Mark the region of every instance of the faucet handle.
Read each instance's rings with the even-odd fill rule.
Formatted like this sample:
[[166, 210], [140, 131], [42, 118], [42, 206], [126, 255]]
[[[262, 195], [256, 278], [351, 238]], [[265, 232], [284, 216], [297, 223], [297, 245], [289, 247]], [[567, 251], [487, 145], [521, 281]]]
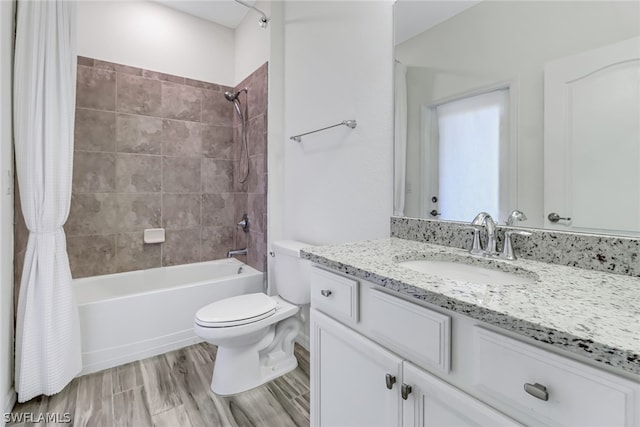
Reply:
[[517, 210], [517, 209], [512, 211], [506, 221], [505, 221], [507, 226], [512, 226], [517, 221], [523, 221], [527, 220], [527, 218], [525, 214], [521, 210]]
[[503, 246], [503, 250], [501, 256], [501, 258], [509, 260], [516, 260], [517, 258], [514, 251], [513, 246], [511, 239], [511, 235], [531, 236], [533, 234], [527, 231], [521, 230], [506, 230], [505, 234]]
[[473, 235], [472, 246], [468, 253], [474, 255], [483, 256], [484, 252], [481, 246], [479, 233], [482, 227], [477, 225], [469, 225], [462, 228], [468, 230], [473, 230]]

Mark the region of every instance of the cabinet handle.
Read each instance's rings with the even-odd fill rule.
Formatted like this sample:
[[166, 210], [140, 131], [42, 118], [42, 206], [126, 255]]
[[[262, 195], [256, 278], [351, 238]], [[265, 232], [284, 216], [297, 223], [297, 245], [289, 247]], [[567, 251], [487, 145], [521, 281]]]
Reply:
[[536, 398], [544, 401], [548, 401], [549, 395], [547, 391], [546, 387], [538, 383], [533, 384], [525, 383], [524, 385], [524, 389], [527, 393]]
[[387, 373], [385, 376], [386, 387], [390, 390], [394, 387], [393, 386], [396, 382], [396, 377], [392, 375]]
[[408, 395], [412, 392], [412, 387], [409, 385], [403, 383], [401, 387], [401, 395], [404, 400], [406, 400], [408, 399]]
[[321, 295], [325, 297], [329, 297], [332, 293], [332, 291], [328, 290], [321, 290]]

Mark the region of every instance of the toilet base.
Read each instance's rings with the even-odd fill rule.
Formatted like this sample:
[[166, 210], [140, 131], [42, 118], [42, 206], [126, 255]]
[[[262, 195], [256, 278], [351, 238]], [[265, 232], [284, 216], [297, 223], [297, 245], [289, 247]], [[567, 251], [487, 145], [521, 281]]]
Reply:
[[230, 396], [246, 391], [264, 384], [290, 372], [296, 368], [298, 363], [294, 353], [294, 341], [300, 328], [300, 321], [293, 316], [271, 327], [269, 331], [258, 343], [245, 347], [234, 347], [218, 346], [211, 385], [211, 390], [216, 394], [222, 396]]

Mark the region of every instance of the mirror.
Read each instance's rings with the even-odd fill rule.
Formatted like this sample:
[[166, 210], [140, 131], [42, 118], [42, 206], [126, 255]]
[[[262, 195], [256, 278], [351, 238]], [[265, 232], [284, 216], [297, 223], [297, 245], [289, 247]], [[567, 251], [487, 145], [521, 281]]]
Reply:
[[[397, 0], [395, 4], [396, 116], [394, 214], [400, 216], [470, 221], [467, 213], [451, 208], [453, 201], [476, 212], [487, 210], [503, 225], [510, 210], [519, 209], [528, 216], [521, 226], [606, 234], [640, 236], [640, 2], [630, 1], [423, 1]], [[499, 105], [476, 99], [503, 91]], [[494, 143], [480, 143], [483, 134]], [[626, 42], [626, 54], [618, 46]]]

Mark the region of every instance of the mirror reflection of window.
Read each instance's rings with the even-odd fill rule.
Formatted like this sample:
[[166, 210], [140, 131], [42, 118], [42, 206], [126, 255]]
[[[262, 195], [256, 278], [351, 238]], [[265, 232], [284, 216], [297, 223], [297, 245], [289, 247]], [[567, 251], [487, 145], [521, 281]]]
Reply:
[[508, 164], [509, 108], [509, 89], [501, 89], [440, 104], [429, 108], [428, 113], [431, 117], [426, 122], [430, 128], [425, 134], [434, 136], [429, 140], [432, 145], [429, 158], [432, 182], [426, 187], [431, 189], [430, 201], [432, 209], [444, 218], [461, 221], [470, 221], [478, 212], [485, 211], [491, 214], [495, 220], [506, 218], [509, 207], [507, 197], [510, 181]]

